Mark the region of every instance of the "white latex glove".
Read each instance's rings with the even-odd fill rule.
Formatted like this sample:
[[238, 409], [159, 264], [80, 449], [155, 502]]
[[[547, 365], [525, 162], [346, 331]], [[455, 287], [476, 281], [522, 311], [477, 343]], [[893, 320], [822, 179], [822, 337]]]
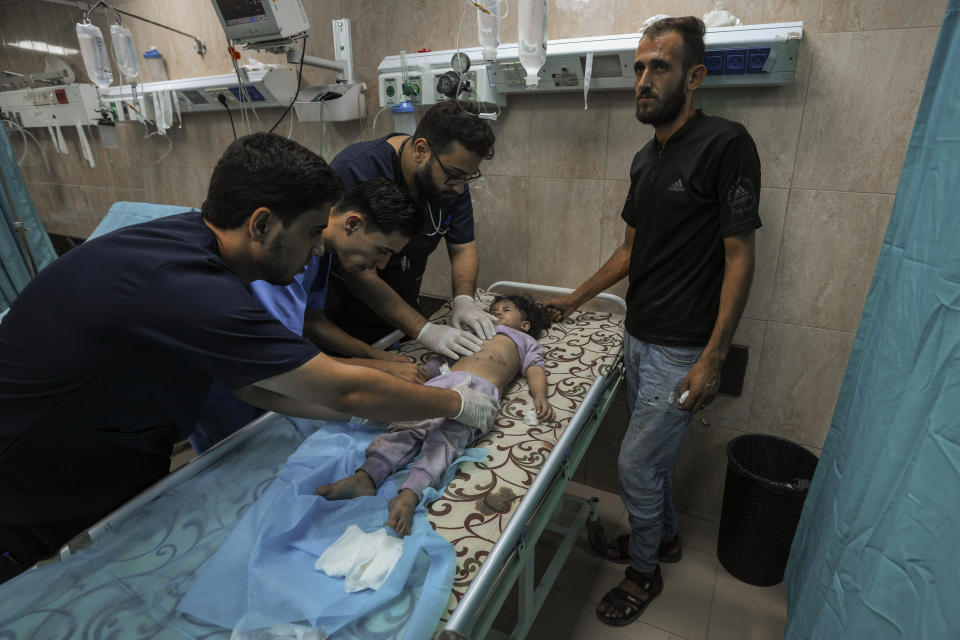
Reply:
[[458, 295], [452, 302], [452, 310], [451, 325], [460, 329], [472, 329], [477, 336], [487, 339], [492, 339], [495, 335], [494, 325], [496, 321], [496, 317], [482, 310], [476, 303], [473, 297], [468, 295]]
[[449, 326], [427, 322], [416, 337], [418, 341], [430, 350], [455, 360], [461, 355], [470, 355], [481, 350], [482, 340], [471, 333]]
[[487, 432], [496, 419], [499, 409], [499, 403], [490, 396], [470, 388], [471, 376], [467, 375], [465, 380], [451, 388], [461, 396], [462, 405], [459, 413], [452, 418], [461, 423], [478, 429], [483, 433]]

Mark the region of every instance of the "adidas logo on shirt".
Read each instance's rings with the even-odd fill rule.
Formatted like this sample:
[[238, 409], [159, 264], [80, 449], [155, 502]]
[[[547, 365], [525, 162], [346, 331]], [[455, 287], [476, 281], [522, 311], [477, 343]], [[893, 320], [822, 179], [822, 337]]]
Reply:
[[684, 192], [685, 190], [681, 179], [679, 177], [676, 182], [671, 185], [668, 189], [668, 191], [677, 192]]

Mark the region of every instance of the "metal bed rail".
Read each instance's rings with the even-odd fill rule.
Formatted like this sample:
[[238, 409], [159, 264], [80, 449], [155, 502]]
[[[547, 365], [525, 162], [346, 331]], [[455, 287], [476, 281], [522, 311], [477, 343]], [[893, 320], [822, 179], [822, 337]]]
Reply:
[[[445, 630], [477, 638], [483, 637], [513, 582], [528, 563], [531, 575], [521, 584], [521, 604], [527, 604], [530, 611], [520, 621], [528, 630], [545, 598], [550, 587], [542, 580], [535, 592], [532, 586], [532, 546], [546, 527], [562, 496], [562, 491], [551, 491], [556, 487], [562, 489], [579, 462], [603, 416], [622, 377], [618, 369], [611, 373], [611, 384], [607, 385], [607, 376], [600, 375], [592, 386], [538, 475], [445, 626]], [[572, 540], [563, 546], [557, 556], [559, 563], [552, 563], [544, 579], [550, 576], [554, 579], [573, 544]], [[571, 456], [571, 451], [582, 433], [587, 436], [575, 459]], [[589, 514], [582, 508], [577, 520], [583, 525]], [[526, 551], [528, 546], [530, 553], [524, 562], [514, 562]], [[501, 593], [491, 594], [499, 582]], [[485, 615], [480, 612], [485, 608], [492, 610]]]

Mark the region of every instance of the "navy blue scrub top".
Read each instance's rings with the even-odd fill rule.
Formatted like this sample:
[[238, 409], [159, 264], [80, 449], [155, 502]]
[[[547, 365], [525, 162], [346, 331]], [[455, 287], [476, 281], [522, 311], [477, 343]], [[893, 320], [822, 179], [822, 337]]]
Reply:
[[[399, 254], [392, 256], [385, 268], [377, 272], [403, 299], [417, 309], [417, 298], [429, 255], [436, 249], [442, 238], [453, 244], [464, 244], [474, 241], [474, 222], [469, 186], [463, 193], [443, 209], [422, 207], [423, 224], [420, 231]], [[330, 164], [344, 182], [345, 190], [358, 184], [381, 176], [395, 181], [405, 192], [408, 188], [399, 169], [399, 160], [393, 146], [387, 142], [388, 138], [405, 134], [392, 133], [384, 137], [351, 145], [339, 153]], [[328, 314], [337, 317], [351, 317], [363, 322], [378, 317], [346, 289], [338, 275], [340, 266], [334, 260], [333, 275], [329, 284]]]
[[319, 353], [315, 346], [285, 328], [260, 305], [219, 256], [216, 238], [197, 212], [189, 212], [119, 229], [75, 248], [48, 266], [25, 288], [0, 326], [0, 524], [21, 525], [106, 514], [166, 473], [172, 444], [192, 431], [213, 376], [235, 389], [298, 367]]

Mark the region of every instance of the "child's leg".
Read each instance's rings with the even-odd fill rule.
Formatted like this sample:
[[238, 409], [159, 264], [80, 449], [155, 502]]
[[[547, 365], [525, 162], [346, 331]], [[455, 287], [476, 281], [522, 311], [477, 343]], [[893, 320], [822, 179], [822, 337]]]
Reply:
[[410, 462], [419, 450], [425, 434], [425, 429], [421, 428], [383, 434], [373, 439], [366, 451], [367, 459], [355, 473], [332, 484], [319, 486], [314, 493], [330, 500], [340, 500], [375, 495], [377, 490], [387, 476]]
[[444, 420], [442, 424], [428, 430], [421, 448], [421, 455], [411, 466], [409, 475], [395, 498], [389, 502], [389, 513], [387, 522], [400, 536], [409, 534], [415, 508], [419, 503], [426, 487], [438, 484], [443, 474], [456, 457], [462, 453], [466, 446], [475, 436], [475, 430], [452, 420]]

